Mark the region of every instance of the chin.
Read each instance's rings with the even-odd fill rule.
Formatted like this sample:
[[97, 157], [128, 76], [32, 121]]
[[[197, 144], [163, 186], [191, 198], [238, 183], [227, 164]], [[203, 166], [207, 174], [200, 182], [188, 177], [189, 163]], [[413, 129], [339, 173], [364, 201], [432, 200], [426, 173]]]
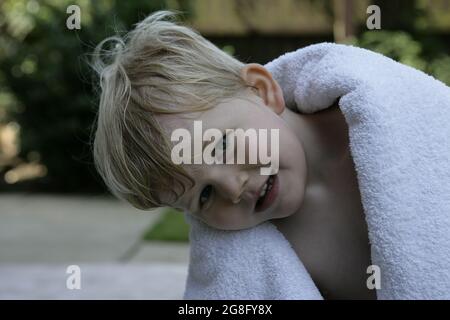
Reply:
[[292, 215], [297, 211], [294, 207], [290, 205], [288, 206], [283, 206], [283, 205], [278, 208], [275, 208], [275, 209], [270, 219], [279, 219], [288, 217]]
[[285, 218], [290, 216], [297, 212], [297, 210], [293, 209], [295, 210], [288, 210], [284, 211], [285, 212], [281, 214], [276, 218]]

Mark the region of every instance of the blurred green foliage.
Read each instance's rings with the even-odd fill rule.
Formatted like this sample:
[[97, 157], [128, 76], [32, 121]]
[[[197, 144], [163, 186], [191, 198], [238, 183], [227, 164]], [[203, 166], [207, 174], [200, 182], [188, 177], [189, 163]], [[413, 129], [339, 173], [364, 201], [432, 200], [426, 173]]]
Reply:
[[[381, 30], [373, 30], [369, 31], [364, 28], [361, 29], [361, 33], [353, 44], [368, 49], [378, 52], [404, 64], [408, 65], [432, 75], [450, 86], [450, 37], [433, 32], [429, 28], [432, 19], [436, 18], [436, 6], [432, 6], [424, 0], [374, 0], [373, 3], [379, 6], [381, 11]], [[441, 15], [441, 17], [450, 16], [450, 7], [448, 12]]]
[[160, 219], [144, 234], [143, 239], [147, 241], [166, 241], [183, 242], [187, 242], [189, 237], [189, 226], [185, 220], [185, 217], [183, 213], [171, 208], [167, 208], [164, 212]]
[[378, 52], [404, 64], [408, 65], [432, 75], [448, 85], [450, 85], [450, 55], [446, 54], [444, 49], [438, 41], [432, 41], [432, 38], [428, 38], [427, 41], [421, 41], [410, 34], [403, 31], [378, 31], [376, 32], [365, 32], [356, 40], [356, 45]]
[[422, 51], [422, 47], [421, 43], [413, 39], [411, 35], [402, 31], [380, 31], [378, 32], [365, 32], [358, 40], [358, 46], [372, 50], [383, 54], [397, 61], [411, 66], [418, 69], [423, 70], [427, 64], [421, 56]]
[[[20, 125], [21, 158], [26, 159], [31, 155], [39, 154], [41, 162], [48, 168], [47, 176], [31, 182], [33, 189], [41, 191], [63, 191], [87, 192], [103, 190], [103, 186], [93, 167], [89, 143], [91, 131], [96, 111], [97, 100], [92, 86], [93, 74], [86, 62], [95, 45], [108, 36], [131, 29], [132, 25], [154, 11], [168, 7], [167, 2], [171, 3], [171, 9], [178, 9], [188, 16], [190, 11], [189, 1], [177, 0], [167, 1], [159, 0], [143, 1], [95, 0], [64, 1], [50, 0], [41, 1], [29, 0], [4, 0], [0, 5], [0, 109], [4, 110], [2, 122], [13, 120]], [[77, 4], [81, 10], [81, 30], [69, 30], [66, 26], [66, 19], [70, 16], [66, 12], [67, 6]], [[15, 188], [0, 179], [0, 189]]]

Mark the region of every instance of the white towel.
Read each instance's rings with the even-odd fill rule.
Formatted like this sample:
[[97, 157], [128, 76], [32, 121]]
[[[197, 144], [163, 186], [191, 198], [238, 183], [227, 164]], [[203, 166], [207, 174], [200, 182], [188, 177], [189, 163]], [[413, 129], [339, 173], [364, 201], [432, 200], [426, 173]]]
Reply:
[[[284, 54], [265, 66], [281, 86], [287, 106], [305, 113], [311, 113], [330, 107], [336, 99], [349, 127], [350, 150], [354, 161], [371, 243], [372, 263], [381, 268], [381, 288], [377, 292], [378, 299], [450, 299], [450, 88], [425, 73], [398, 63], [380, 54], [350, 46], [322, 43]], [[282, 293], [286, 282], [309, 279], [302, 265], [296, 262], [282, 268], [298, 268], [298, 279], [277, 269], [276, 261], [292, 261], [293, 250], [284, 250], [281, 256], [274, 253], [273, 247], [257, 252], [258, 258], [253, 258], [254, 263], [246, 263], [245, 251], [251, 251], [256, 242], [266, 243], [267, 230], [260, 227], [247, 231], [235, 231], [226, 238], [208, 243], [220, 230], [197, 228], [194, 219], [191, 240], [191, 258], [185, 298], [237, 298], [252, 291], [252, 281], [259, 280], [254, 285], [255, 291], [248, 299], [270, 299], [270, 294], [263, 289], [276, 287]], [[307, 297], [317, 291], [303, 280], [296, 288]], [[280, 243], [288, 241], [275, 229], [270, 236]], [[219, 264], [234, 249], [233, 255], [238, 262]], [[255, 241], [246, 241], [239, 235], [250, 232]], [[230, 283], [246, 283], [245, 290], [239, 285], [235, 292]], [[274, 274], [288, 279], [273, 283]], [[299, 298], [294, 294], [288, 293], [281, 298]], [[264, 264], [268, 261], [272, 262], [267, 269]], [[200, 268], [204, 274], [196, 271]], [[222, 296], [216, 292], [225, 292]]]
[[272, 223], [267, 222], [252, 228], [238, 231], [231, 231], [215, 230], [188, 214], [185, 219], [191, 224], [190, 237], [190, 261], [184, 299], [268, 299], [272, 300], [307, 299], [322, 299], [322, 298], [314, 283], [288, 242]]

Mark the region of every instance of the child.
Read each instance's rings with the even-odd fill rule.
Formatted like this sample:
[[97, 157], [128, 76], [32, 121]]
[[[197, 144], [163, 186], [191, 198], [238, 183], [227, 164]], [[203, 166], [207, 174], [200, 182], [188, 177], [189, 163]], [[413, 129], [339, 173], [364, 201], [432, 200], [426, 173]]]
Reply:
[[[281, 88], [264, 67], [254, 63], [244, 64], [222, 51], [191, 29], [166, 20], [175, 15], [169, 11], [159, 11], [146, 18], [124, 40], [114, 37], [100, 43], [95, 53], [98, 59], [94, 65], [100, 76], [101, 95], [93, 150], [96, 167], [112, 193], [143, 210], [167, 205], [188, 212], [214, 228], [236, 230], [252, 227], [268, 220], [272, 221], [289, 241], [325, 298], [374, 298], [375, 294], [366, 287], [366, 268], [371, 264], [368, 236], [355, 171], [350, 153], [346, 122], [337, 105], [311, 115], [300, 114], [286, 108]], [[216, 128], [225, 134], [220, 143], [227, 149], [229, 142], [226, 129], [277, 129], [279, 133], [277, 144], [279, 158], [277, 172], [271, 175], [261, 175], [261, 159], [256, 163], [230, 164], [175, 164], [172, 158], [175, 141], [171, 139], [174, 131], [181, 128], [194, 135], [195, 121], [201, 121], [203, 128]], [[102, 55], [108, 56], [113, 60], [108, 64], [103, 63]], [[111, 41], [116, 45], [109, 51], [103, 47]], [[245, 151], [251, 150], [252, 142], [247, 141]]]

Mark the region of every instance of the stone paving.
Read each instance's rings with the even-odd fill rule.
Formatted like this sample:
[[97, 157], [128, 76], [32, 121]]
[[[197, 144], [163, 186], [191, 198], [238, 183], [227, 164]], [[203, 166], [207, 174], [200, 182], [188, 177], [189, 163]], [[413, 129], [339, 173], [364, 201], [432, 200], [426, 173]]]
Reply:
[[[0, 194], [0, 299], [180, 299], [184, 290], [189, 254], [189, 244], [182, 244], [159, 242], [141, 242], [142, 233], [161, 215], [160, 211], [150, 212], [140, 211], [110, 197], [10, 194]], [[66, 281], [69, 276], [66, 272], [68, 265], [79, 265], [81, 272], [81, 289], [67, 290]]]

